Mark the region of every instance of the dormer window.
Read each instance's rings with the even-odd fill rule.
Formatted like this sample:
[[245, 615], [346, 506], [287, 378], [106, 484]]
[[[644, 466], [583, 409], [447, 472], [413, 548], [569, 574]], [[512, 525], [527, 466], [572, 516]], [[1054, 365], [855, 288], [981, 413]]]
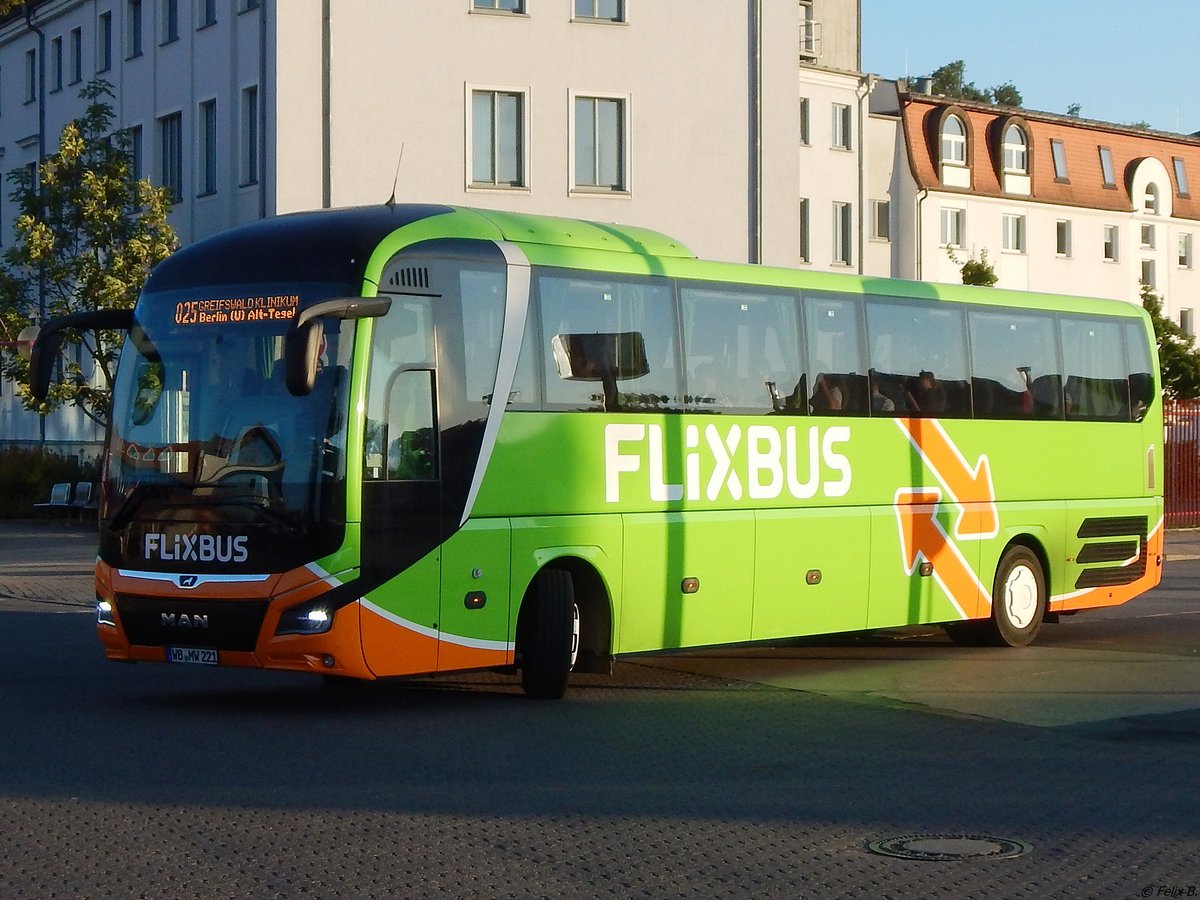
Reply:
[[1003, 167], [1005, 173], [1018, 174], [1028, 174], [1028, 147], [1025, 132], [1019, 125], [1011, 124], [1004, 130], [1003, 145]]
[[1017, 116], [1010, 116], [996, 122], [990, 132], [990, 146], [993, 162], [1000, 177], [1002, 190], [1008, 194], [1030, 196], [1032, 192], [1032, 180], [1031, 176], [1033, 148], [1030, 142], [1030, 131], [1024, 120]]
[[970, 189], [972, 176], [968, 161], [970, 134], [969, 125], [962, 111], [952, 108], [943, 111], [937, 127], [937, 144], [940, 179], [944, 186]]
[[1146, 185], [1146, 187], [1143, 204], [1143, 212], [1152, 215], [1158, 215], [1160, 210], [1160, 204], [1158, 187], [1155, 183], [1151, 182]]
[[966, 131], [962, 120], [956, 115], [949, 115], [944, 120], [941, 131], [941, 160], [943, 164], [949, 164], [966, 165]]

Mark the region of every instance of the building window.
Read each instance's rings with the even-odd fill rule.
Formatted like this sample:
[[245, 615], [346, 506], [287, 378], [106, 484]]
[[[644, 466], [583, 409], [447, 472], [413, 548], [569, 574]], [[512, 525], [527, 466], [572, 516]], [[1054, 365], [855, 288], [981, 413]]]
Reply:
[[956, 115], [950, 115], [944, 119], [941, 130], [941, 160], [942, 164], [966, 165], [966, 130], [963, 121]]
[[110, 70], [112, 66], [113, 35], [112, 12], [107, 11], [100, 14], [98, 21], [97, 46], [97, 72], [102, 73]]
[[819, 54], [819, 24], [814, 20], [813, 9], [813, 0], [800, 0], [799, 4], [800, 20], [799, 55], [802, 60], [815, 60]]
[[61, 91], [63, 86], [63, 42], [61, 37], [56, 37], [50, 41], [50, 93]]
[[1193, 308], [1185, 308], [1180, 310], [1179, 323], [1184, 332], [1189, 335], [1195, 336]]
[[1051, 142], [1052, 158], [1056, 182], [1066, 183], [1069, 181], [1067, 162], [1064, 141], [1052, 138]]
[[799, 203], [798, 215], [799, 221], [799, 253], [800, 261], [806, 263], [811, 261], [811, 234], [810, 211], [810, 201], [806, 198], [800, 198]]
[[844, 202], [833, 202], [833, 264], [848, 266], [853, 263], [853, 211], [852, 204]]
[[871, 231], [870, 235], [873, 240], [890, 241], [890, 201], [884, 200], [871, 200]]
[[600, 19], [615, 22], [621, 22], [625, 21], [624, 0], [575, 0], [574, 7], [574, 18]]
[[1026, 250], [1026, 216], [1005, 213], [1002, 217], [1002, 250], [1023, 254]]
[[82, 28], [74, 28], [69, 34], [69, 83], [73, 85], [82, 81], [83, 77], [82, 44]]
[[1155, 261], [1151, 260], [1143, 260], [1141, 263], [1141, 282], [1147, 287], [1151, 289], [1156, 289], [1156, 272]]
[[1003, 168], [1006, 173], [1019, 174], [1028, 174], [1028, 148], [1027, 139], [1024, 131], [1019, 125], [1011, 124], [1005, 129], [1002, 144]]
[[525, 13], [525, 4], [524, 0], [473, 0], [473, 8], [478, 10], [497, 11], [516, 13]]
[[245, 186], [259, 183], [259, 127], [258, 94], [257, 86], [250, 86], [241, 92], [240, 131], [240, 185]]
[[30, 49], [25, 52], [24, 61], [25, 84], [24, 89], [24, 100], [26, 104], [35, 102], [37, 98], [37, 83], [38, 71], [36, 49]]
[[1145, 249], [1154, 249], [1156, 246], [1156, 230], [1154, 224], [1144, 224], [1140, 226], [1141, 243], [1141, 247]]
[[165, 45], [178, 40], [179, 34], [178, 0], [161, 0], [161, 32], [160, 43]]
[[833, 133], [832, 146], [836, 149], [852, 149], [852, 126], [851, 109], [850, 105], [834, 103], [833, 108]]
[[625, 101], [620, 99], [593, 97], [576, 97], [574, 102], [575, 110], [575, 187], [590, 190], [594, 189], [623, 192], [628, 190], [626, 167], [628, 148], [625, 117]]
[[520, 93], [496, 91], [472, 91], [472, 142], [471, 181], [473, 185], [491, 187], [522, 187], [526, 185], [524, 158], [524, 96]]
[[1111, 189], [1116, 187], [1115, 173], [1112, 153], [1110, 148], [1106, 147], [1099, 147], [1099, 153], [1103, 182], [1103, 187]]
[[798, 114], [800, 137], [800, 143], [803, 145], [811, 145], [810, 100], [804, 96], [799, 99], [799, 109]]
[[217, 135], [217, 108], [216, 99], [203, 101], [199, 106], [198, 121], [199, 138], [198, 147], [200, 155], [198, 196], [207, 196], [217, 192], [217, 156], [218, 152]]
[[1118, 262], [1120, 254], [1119, 233], [1119, 226], [1113, 225], [1104, 225], [1104, 247], [1103, 252], [1105, 261], [1110, 262]]
[[204, 28], [216, 24], [216, 0], [201, 0], [198, 4], [198, 28]]
[[126, 56], [130, 59], [141, 56], [143, 52], [143, 5], [142, 0], [127, 0], [126, 19], [126, 39], [127, 51]]
[[1152, 215], [1157, 215], [1160, 209], [1159, 200], [1159, 193], [1157, 185], [1153, 183], [1149, 183], [1146, 187], [1143, 202], [1143, 212]]
[[958, 208], [944, 208], [940, 209], [940, 243], [944, 246], [952, 248], [960, 248], [964, 246], [965, 236], [965, 210]]
[[1183, 233], [1179, 235], [1178, 246], [1178, 265], [1182, 268], [1191, 269], [1193, 266], [1193, 239], [1191, 233]]
[[1056, 225], [1056, 256], [1067, 258], [1071, 256], [1071, 252], [1072, 224], [1070, 220], [1057, 220]]
[[182, 198], [182, 113], [174, 113], [158, 119], [159, 141], [160, 183], [167, 191], [172, 202], [179, 202]]
[[243, 0], [240, 6], [240, 12], [245, 12], [255, 10], [260, 7], [260, 0]]
[[1184, 199], [1190, 196], [1187, 174], [1184, 159], [1177, 157], [1173, 157], [1173, 169], [1175, 175], [1178, 195]]

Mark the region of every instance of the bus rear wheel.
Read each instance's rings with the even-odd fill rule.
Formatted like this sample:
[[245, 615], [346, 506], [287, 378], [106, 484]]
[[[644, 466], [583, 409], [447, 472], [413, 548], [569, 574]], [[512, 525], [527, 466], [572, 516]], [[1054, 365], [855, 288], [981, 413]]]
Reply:
[[558, 569], [543, 569], [536, 577], [531, 588], [518, 637], [518, 644], [523, 689], [529, 697], [544, 699], [556, 699], [563, 696], [579, 644], [579, 612], [575, 602], [573, 582], [569, 573]]
[[992, 645], [1017, 647], [1026, 646], [1034, 640], [1042, 624], [1046, 612], [1047, 600], [1046, 580], [1040, 560], [1033, 551], [1023, 545], [1014, 545], [1005, 552], [997, 568], [992, 597], [992, 616], [988, 622], [987, 637]]

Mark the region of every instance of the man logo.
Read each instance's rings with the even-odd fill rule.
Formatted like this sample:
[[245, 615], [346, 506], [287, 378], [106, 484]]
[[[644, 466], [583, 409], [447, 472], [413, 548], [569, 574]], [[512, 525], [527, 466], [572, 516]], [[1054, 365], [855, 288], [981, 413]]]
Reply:
[[179, 614], [163, 612], [160, 617], [160, 623], [162, 627], [171, 628], [200, 629], [207, 629], [209, 625], [209, 618], [207, 614], [190, 614], [183, 613]]
[[180, 575], [177, 580], [178, 587], [183, 588], [195, 588], [199, 582], [199, 577], [195, 575]]

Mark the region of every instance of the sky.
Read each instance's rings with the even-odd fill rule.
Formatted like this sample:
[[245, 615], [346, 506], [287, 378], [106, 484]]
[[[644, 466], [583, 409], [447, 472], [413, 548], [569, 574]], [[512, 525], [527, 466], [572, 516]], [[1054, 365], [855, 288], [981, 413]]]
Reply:
[[1190, 134], [1200, 131], [1200, 0], [886, 0], [862, 0], [862, 66], [865, 71], [889, 78], [927, 75], [944, 64], [961, 58], [965, 63], [965, 79], [982, 89], [1011, 81], [1021, 93], [1026, 109], [1064, 114], [1072, 103], [1079, 103], [1081, 117], [1119, 124], [1145, 122], [1155, 129]]

